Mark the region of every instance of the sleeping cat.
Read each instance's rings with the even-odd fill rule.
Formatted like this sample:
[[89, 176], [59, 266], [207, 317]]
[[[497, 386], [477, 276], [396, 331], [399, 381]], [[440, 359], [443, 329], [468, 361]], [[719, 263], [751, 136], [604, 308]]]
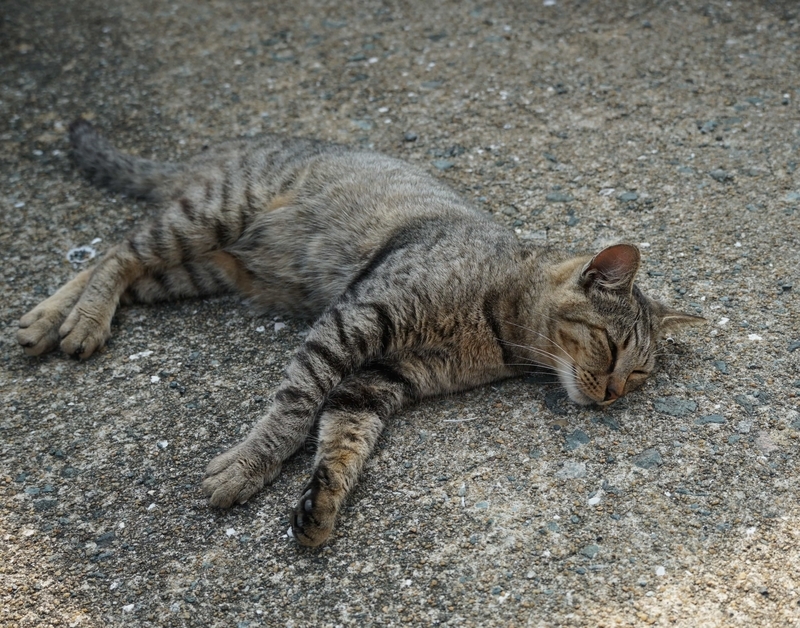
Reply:
[[640, 385], [654, 368], [656, 341], [665, 331], [703, 319], [674, 311], [645, 296], [633, 282], [641, 259], [637, 248], [628, 244], [613, 245], [592, 256], [572, 256], [557, 250], [526, 245], [427, 174], [406, 163], [379, 154], [321, 142], [269, 136], [228, 142], [206, 150], [184, 164], [162, 164], [120, 153], [81, 118], [69, 127], [75, 161], [96, 184], [162, 204], [162, 214], [115, 246], [93, 268], [85, 270], [19, 320], [18, 341], [30, 356], [59, 347], [66, 353], [88, 359], [110, 336], [110, 323], [120, 301], [146, 302], [238, 292], [267, 309], [315, 319], [307, 338], [291, 360], [269, 410], [244, 441], [210, 461], [202, 487], [212, 505], [225, 508], [243, 502], [276, 478], [284, 461], [316, 430], [318, 443], [313, 473], [291, 516], [293, 536], [303, 545], [316, 546], [329, 539], [338, 512], [391, 414], [423, 398], [458, 391], [521, 374], [535, 365], [554, 370], [573, 402], [606, 406]]

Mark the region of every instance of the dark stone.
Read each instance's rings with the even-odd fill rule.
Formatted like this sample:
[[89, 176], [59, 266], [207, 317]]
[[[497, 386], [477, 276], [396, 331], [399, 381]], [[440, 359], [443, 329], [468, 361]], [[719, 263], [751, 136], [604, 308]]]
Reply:
[[723, 416], [715, 414], [707, 415], [699, 418], [694, 421], [695, 425], [718, 424], [722, 424], [726, 423], [726, 419]]
[[656, 410], [674, 417], [682, 417], [696, 410], [697, 406], [696, 402], [675, 397], [668, 397], [664, 398], [657, 398], [654, 403]]
[[553, 413], [559, 415], [565, 415], [569, 411], [567, 410], [568, 396], [565, 390], [560, 388], [551, 391], [546, 394], [544, 399], [546, 407]]
[[754, 408], [753, 402], [748, 399], [745, 395], [742, 394], [734, 396], [734, 401], [742, 407], [743, 407], [748, 414], [753, 414]]
[[113, 542], [116, 537], [114, 531], [110, 531], [100, 535], [95, 542], [99, 546], [105, 546], [109, 545]]
[[572, 196], [566, 193], [558, 192], [552, 192], [547, 194], [545, 198], [548, 202], [557, 203], [565, 203], [573, 201], [574, 199]]
[[663, 464], [663, 460], [659, 452], [655, 449], [650, 448], [644, 451], [633, 458], [632, 461], [635, 466], [645, 469], [650, 469], [659, 466]]
[[592, 559], [598, 554], [600, 550], [599, 546], [594, 544], [590, 544], [582, 548], [579, 553], [588, 558]]
[[592, 423], [603, 425], [614, 431], [620, 431], [620, 427], [616, 420], [613, 417], [606, 415], [598, 417], [594, 417], [591, 419]]
[[725, 374], [729, 374], [728, 365], [723, 361], [718, 360], [713, 363], [715, 367], [720, 373]]
[[577, 429], [565, 437], [565, 448], [571, 451], [577, 449], [585, 444], [589, 443], [590, 439], [588, 435], [580, 429]]

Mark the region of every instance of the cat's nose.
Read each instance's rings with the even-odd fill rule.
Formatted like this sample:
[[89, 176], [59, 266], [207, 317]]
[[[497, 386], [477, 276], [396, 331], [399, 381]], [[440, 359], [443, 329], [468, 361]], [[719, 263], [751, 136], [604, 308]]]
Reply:
[[624, 392], [624, 382], [620, 382], [618, 379], [611, 377], [608, 381], [604, 401], [609, 403], [614, 401], [622, 396]]

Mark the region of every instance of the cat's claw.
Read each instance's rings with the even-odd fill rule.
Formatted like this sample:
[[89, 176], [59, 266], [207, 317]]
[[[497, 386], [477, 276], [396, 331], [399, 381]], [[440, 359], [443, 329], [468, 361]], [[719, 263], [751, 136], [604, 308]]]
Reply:
[[69, 315], [59, 329], [59, 334], [61, 338], [60, 348], [64, 353], [85, 359], [92, 355], [95, 351], [103, 347], [111, 334], [110, 327], [111, 317], [103, 314], [93, 315], [77, 307]]
[[271, 483], [280, 472], [281, 464], [273, 462], [263, 455], [248, 447], [247, 443], [243, 443], [214, 458], [207, 467], [205, 477], [202, 484], [202, 490], [209, 498], [210, 505], [221, 508], [228, 508], [236, 503], [243, 504], [267, 483]]
[[293, 536], [300, 544], [311, 547], [316, 547], [327, 541], [333, 529], [337, 511], [334, 500], [330, 492], [322, 487], [318, 479], [314, 477], [307, 487], [291, 515], [291, 523]]

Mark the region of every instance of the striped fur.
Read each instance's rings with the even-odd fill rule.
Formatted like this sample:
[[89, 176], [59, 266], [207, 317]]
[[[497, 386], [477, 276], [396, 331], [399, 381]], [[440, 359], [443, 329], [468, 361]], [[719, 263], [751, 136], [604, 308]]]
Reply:
[[215, 507], [244, 502], [278, 474], [282, 464], [316, 428], [319, 442], [312, 476], [291, 517], [296, 540], [314, 547], [329, 538], [337, 514], [376, 443], [385, 421], [398, 410], [428, 396], [463, 390], [543, 366], [554, 370], [574, 401], [607, 405], [641, 383], [653, 368], [656, 339], [667, 328], [701, 320], [668, 309], [644, 296], [633, 283], [640, 255], [633, 245], [616, 245], [591, 256], [572, 257], [561, 252], [527, 246], [421, 170], [382, 155], [319, 142], [271, 137], [223, 143], [180, 165], [163, 164], [120, 154], [86, 122], [78, 119], [69, 129], [75, 160], [95, 183], [161, 203], [163, 211], [21, 319], [17, 339], [31, 356], [57, 348], [86, 359], [108, 339], [111, 319], [120, 301], [149, 302], [238, 291], [268, 309], [315, 320], [310, 333], [289, 364], [272, 406], [243, 442], [210, 461], [202, 487]]

